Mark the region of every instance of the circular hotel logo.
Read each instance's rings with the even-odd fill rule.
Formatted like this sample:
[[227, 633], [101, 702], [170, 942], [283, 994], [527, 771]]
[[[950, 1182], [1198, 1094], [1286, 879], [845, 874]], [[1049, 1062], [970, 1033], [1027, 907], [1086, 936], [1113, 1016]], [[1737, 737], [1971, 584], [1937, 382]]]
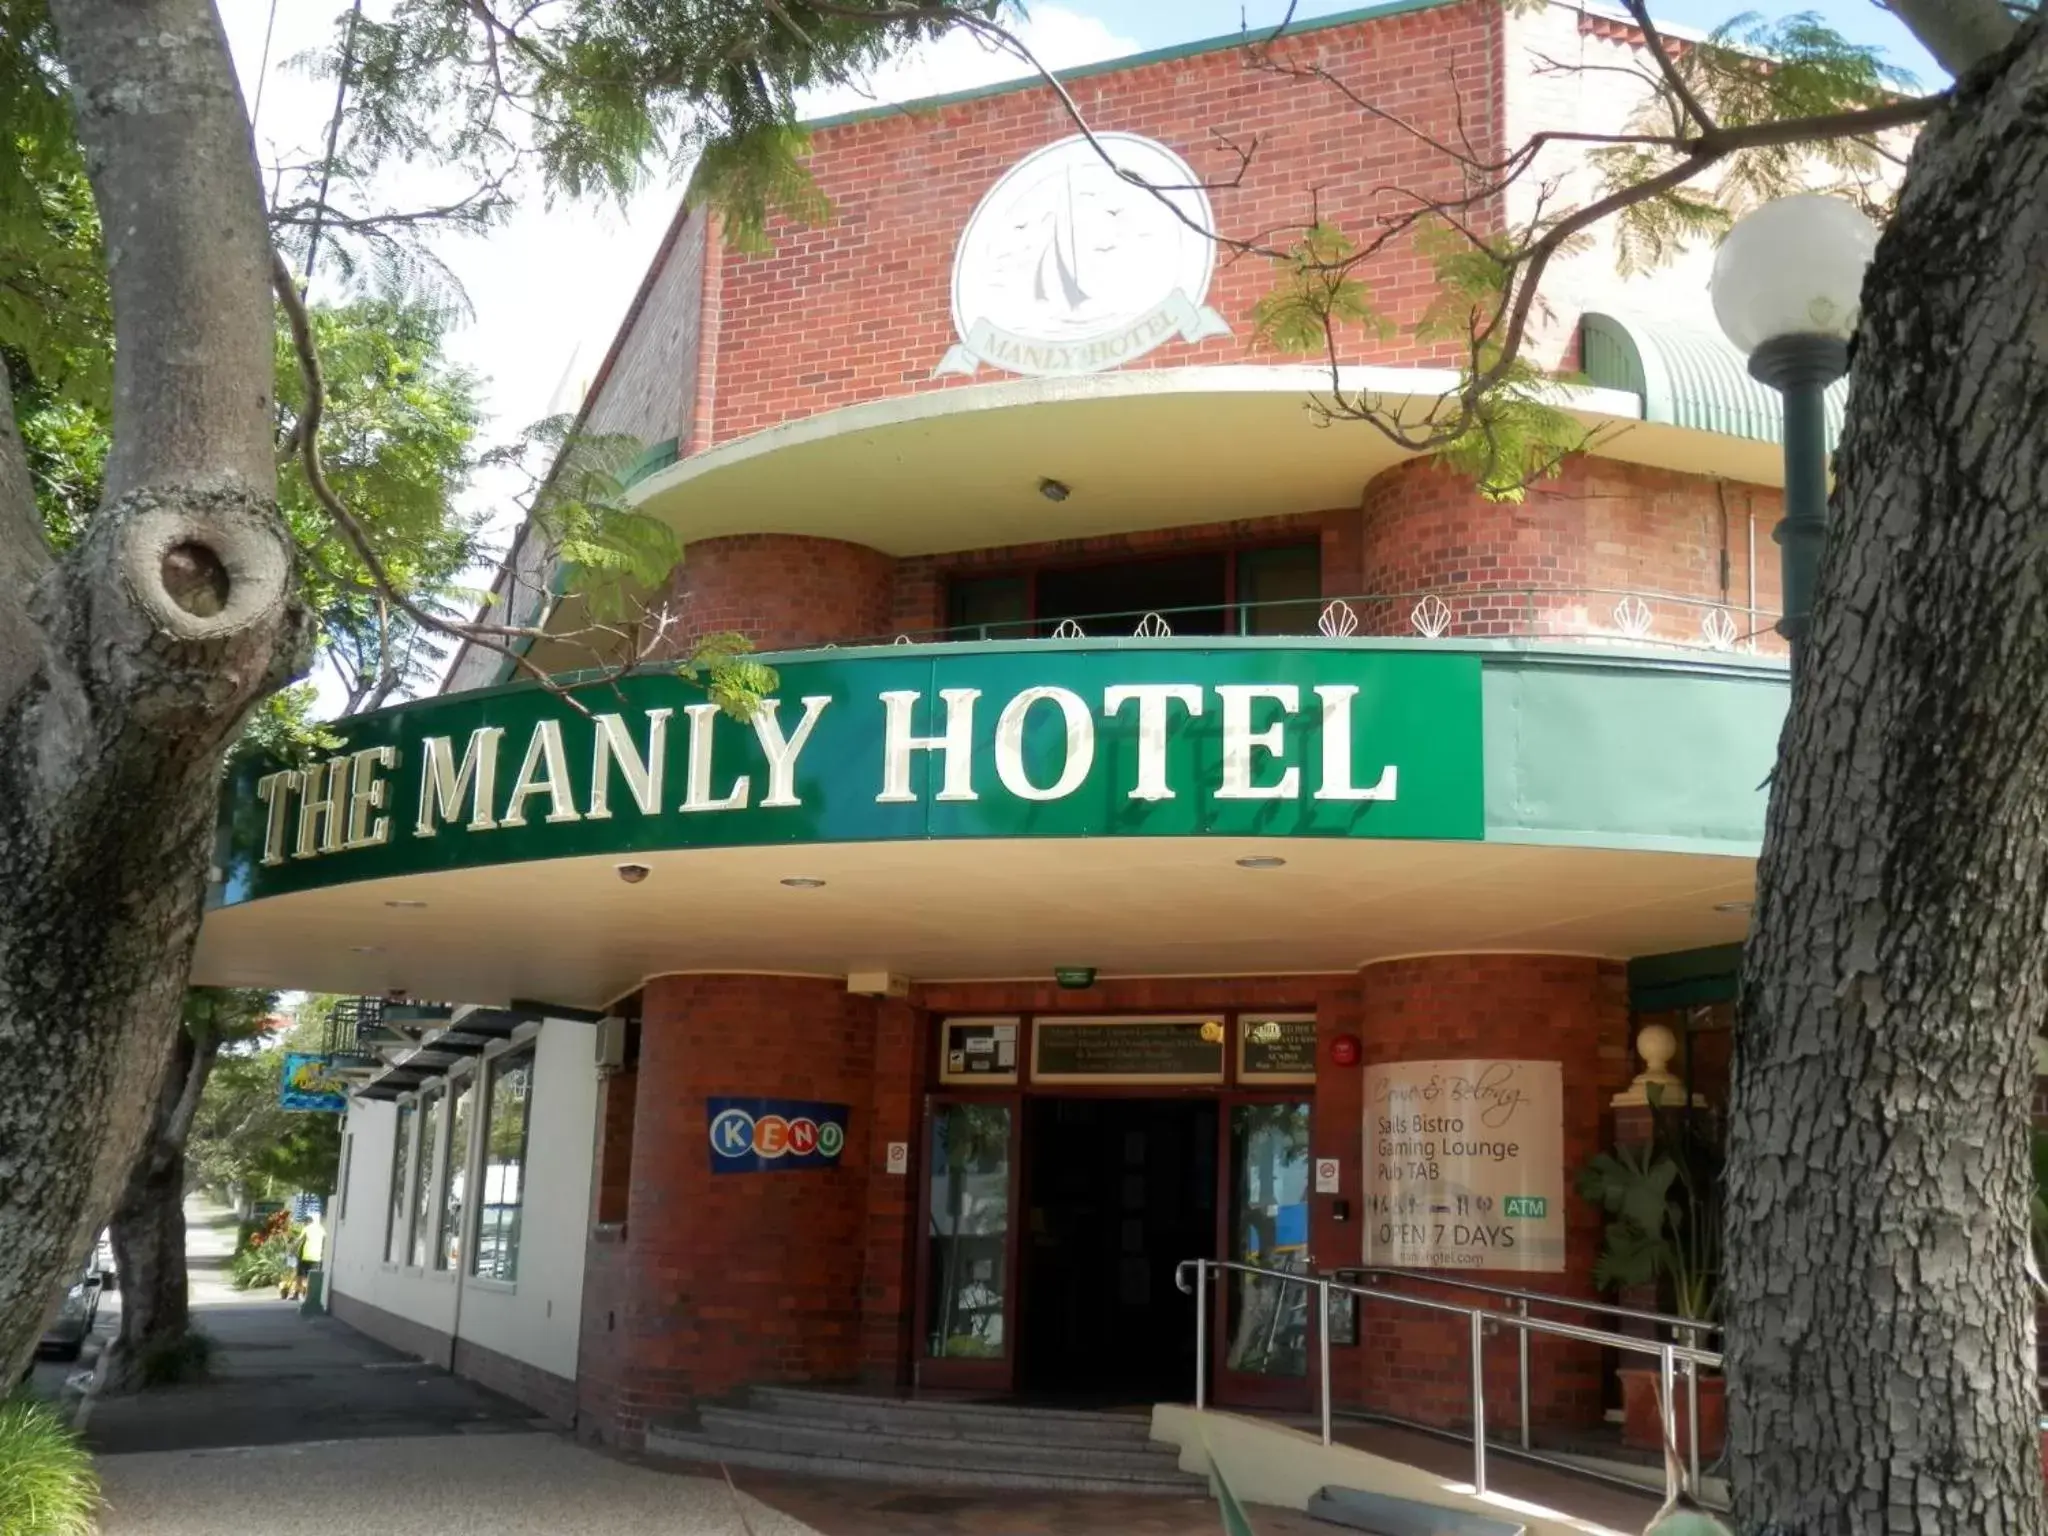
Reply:
[[1203, 304], [1214, 265], [1211, 208], [1193, 170], [1172, 149], [1140, 136], [1106, 132], [1092, 142], [1078, 135], [1038, 149], [1010, 169], [981, 200], [963, 232], [954, 264], [952, 307], [959, 344], [950, 349], [934, 373], [973, 373], [981, 362], [1024, 376], [1073, 375], [1107, 370], [1140, 357], [1176, 334], [1189, 342], [1231, 333], [1227, 321]]

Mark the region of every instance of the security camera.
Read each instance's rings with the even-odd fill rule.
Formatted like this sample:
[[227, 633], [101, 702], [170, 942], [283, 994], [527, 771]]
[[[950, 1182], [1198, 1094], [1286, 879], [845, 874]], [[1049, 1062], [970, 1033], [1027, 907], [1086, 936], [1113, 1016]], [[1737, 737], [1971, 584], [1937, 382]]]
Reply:
[[617, 873], [620, 879], [629, 884], [638, 884], [647, 879], [651, 871], [648, 866], [635, 863], [622, 863], [617, 866]]

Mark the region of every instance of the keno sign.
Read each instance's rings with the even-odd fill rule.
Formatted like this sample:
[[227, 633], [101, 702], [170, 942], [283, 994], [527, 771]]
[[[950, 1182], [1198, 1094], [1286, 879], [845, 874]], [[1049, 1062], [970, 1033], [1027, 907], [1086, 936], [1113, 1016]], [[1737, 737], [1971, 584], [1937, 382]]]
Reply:
[[1204, 304], [1213, 267], [1212, 213], [1197, 176], [1177, 154], [1157, 142], [1128, 133], [1064, 139], [1029, 154], [1000, 178], [971, 215], [956, 252], [952, 290], [953, 317], [960, 340], [939, 362], [934, 374], [973, 374], [982, 362], [1016, 374], [1040, 376], [1094, 373], [1126, 364], [1176, 335], [1189, 342], [1231, 333], [1227, 320]]
[[846, 1141], [847, 1105], [759, 1098], [712, 1098], [706, 1099], [712, 1173], [761, 1172], [837, 1166]]

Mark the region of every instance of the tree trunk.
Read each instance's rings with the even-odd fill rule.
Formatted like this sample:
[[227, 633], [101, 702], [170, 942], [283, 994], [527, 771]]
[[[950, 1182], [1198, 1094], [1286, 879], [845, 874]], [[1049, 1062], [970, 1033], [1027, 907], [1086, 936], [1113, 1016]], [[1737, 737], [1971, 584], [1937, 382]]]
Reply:
[[1848, 428], [1838, 456], [1833, 535], [1772, 795], [1737, 1038], [1729, 1169], [1726, 1291], [1735, 1514], [1741, 1532], [1773, 1535], [2020, 1536], [2045, 1530], [2027, 1254], [2032, 1039], [2048, 1007], [2048, 535], [2048, 33], [2029, 22], [2009, 50], [1969, 77], [1914, 149], [1900, 205], [1866, 281]]
[[[116, 327], [113, 432], [102, 501], [80, 546], [56, 564], [37, 546], [22, 570], [0, 564], [0, 1380], [26, 1364], [51, 1295], [114, 1204], [139, 1145], [178, 1020], [205, 890], [222, 754], [251, 705], [302, 667], [310, 625], [296, 595], [295, 550], [275, 503], [271, 402], [273, 332], [267, 231], [247, 121], [211, 0], [51, 0], [105, 237]], [[35, 510], [21, 505], [11, 432], [0, 436], [0, 536], [18, 550]]]
[[173, 1353], [190, 1329], [184, 1202], [187, 1144], [198, 1105], [220, 1047], [217, 1034], [189, 1026], [176, 1031], [170, 1065], [159, 1088], [151, 1125], [112, 1219], [111, 1238], [120, 1290], [120, 1330], [99, 1367], [96, 1386], [103, 1395], [140, 1389], [147, 1362]]

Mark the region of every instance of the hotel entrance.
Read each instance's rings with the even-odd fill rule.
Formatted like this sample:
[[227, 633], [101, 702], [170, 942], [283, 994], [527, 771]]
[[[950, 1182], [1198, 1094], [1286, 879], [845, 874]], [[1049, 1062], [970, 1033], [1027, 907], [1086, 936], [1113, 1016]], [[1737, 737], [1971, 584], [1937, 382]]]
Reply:
[[[1220, 1256], [1291, 1274], [1310, 1271], [1308, 1207], [1314, 1042], [1312, 1015], [955, 1019], [940, 1026], [939, 1089], [927, 1099], [918, 1283], [918, 1388], [1010, 1395], [1047, 1403], [1111, 1406], [1192, 1399], [1196, 1300], [1176, 1286], [1176, 1268], [1185, 1259]], [[1209, 1297], [1210, 1377], [1218, 1402], [1305, 1409], [1312, 1399], [1313, 1311], [1306, 1288], [1236, 1276]]]

